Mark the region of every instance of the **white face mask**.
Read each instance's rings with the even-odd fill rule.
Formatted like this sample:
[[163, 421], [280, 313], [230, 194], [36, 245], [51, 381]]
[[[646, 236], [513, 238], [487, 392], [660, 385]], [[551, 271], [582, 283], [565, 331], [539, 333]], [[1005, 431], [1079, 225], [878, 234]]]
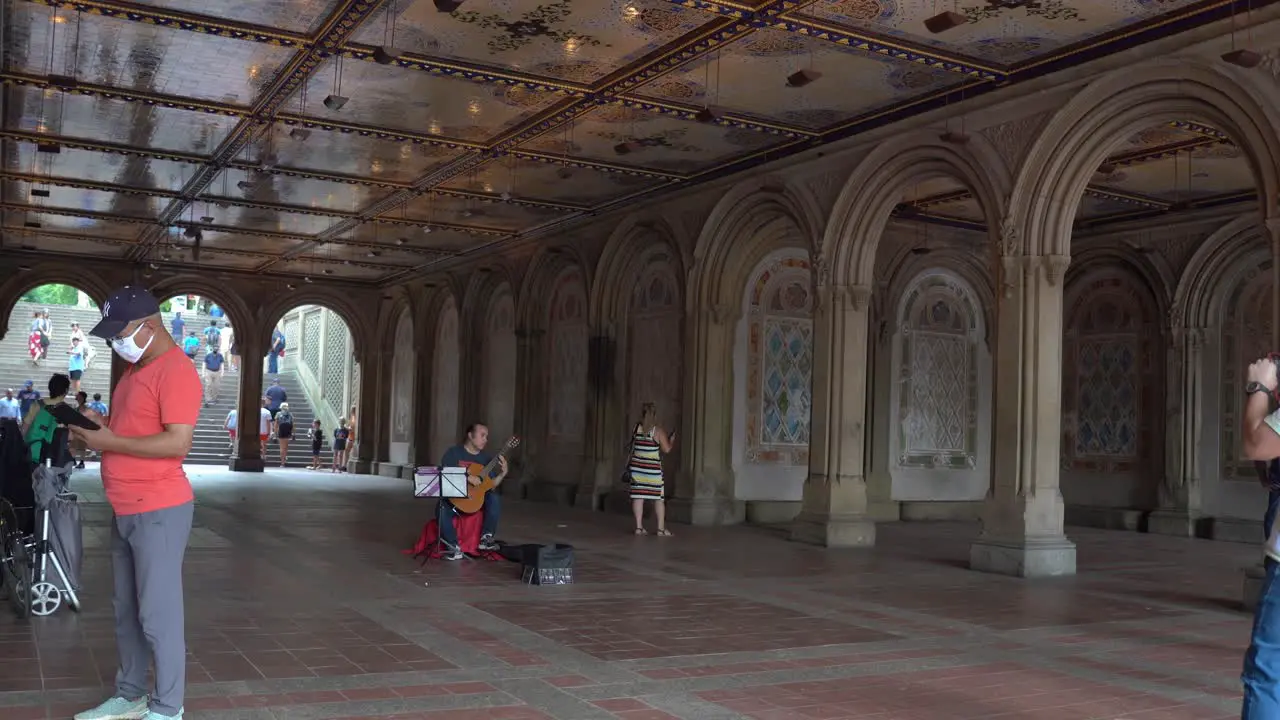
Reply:
[[143, 326], [141, 324], [136, 330], [127, 337], [113, 339], [111, 345], [114, 352], [127, 362], [131, 364], [136, 364], [155, 339], [154, 333], [145, 346], [139, 347], [134, 340], [134, 337]]

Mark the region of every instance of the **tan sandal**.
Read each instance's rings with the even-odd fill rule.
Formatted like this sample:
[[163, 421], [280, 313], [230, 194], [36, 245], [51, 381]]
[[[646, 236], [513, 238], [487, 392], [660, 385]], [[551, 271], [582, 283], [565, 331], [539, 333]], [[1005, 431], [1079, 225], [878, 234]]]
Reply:
[[656, 533], [657, 536], [664, 537], [669, 537], [673, 536], [671, 532], [664, 528], [660, 528]]
[[636, 528], [634, 532], [635, 536], [643, 536], [648, 534], [644, 528]]

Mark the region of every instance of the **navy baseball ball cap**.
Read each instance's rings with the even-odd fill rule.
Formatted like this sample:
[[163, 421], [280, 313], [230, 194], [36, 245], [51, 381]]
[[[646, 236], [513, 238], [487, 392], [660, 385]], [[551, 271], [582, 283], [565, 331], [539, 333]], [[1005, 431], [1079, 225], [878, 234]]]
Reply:
[[160, 314], [159, 304], [153, 295], [145, 289], [137, 286], [125, 286], [114, 292], [102, 306], [102, 318], [89, 333], [93, 336], [109, 340], [120, 335], [131, 322]]

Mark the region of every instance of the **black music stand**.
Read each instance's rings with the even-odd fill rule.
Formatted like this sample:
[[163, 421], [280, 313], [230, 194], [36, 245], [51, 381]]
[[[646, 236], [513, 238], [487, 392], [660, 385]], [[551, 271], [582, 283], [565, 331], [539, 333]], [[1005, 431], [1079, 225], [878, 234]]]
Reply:
[[[435, 498], [442, 503], [445, 499], [468, 498], [468, 476], [465, 468], [442, 468], [434, 466], [420, 466], [415, 468], [414, 481], [414, 498]], [[437, 536], [433, 551], [429, 552], [423, 560], [423, 565], [436, 553], [442, 554], [443, 542], [440, 524], [441, 514], [438, 507], [435, 514], [437, 521]], [[469, 561], [474, 560], [464, 552], [463, 557]], [[452, 516], [448, 519], [452, 523]]]

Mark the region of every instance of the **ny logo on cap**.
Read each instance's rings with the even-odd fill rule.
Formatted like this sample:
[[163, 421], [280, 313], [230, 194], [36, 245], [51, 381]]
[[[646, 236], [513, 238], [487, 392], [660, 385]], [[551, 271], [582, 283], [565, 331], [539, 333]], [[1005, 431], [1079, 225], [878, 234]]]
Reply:
[[109, 316], [111, 308], [111, 303], [109, 302], [103, 305], [103, 316]]

